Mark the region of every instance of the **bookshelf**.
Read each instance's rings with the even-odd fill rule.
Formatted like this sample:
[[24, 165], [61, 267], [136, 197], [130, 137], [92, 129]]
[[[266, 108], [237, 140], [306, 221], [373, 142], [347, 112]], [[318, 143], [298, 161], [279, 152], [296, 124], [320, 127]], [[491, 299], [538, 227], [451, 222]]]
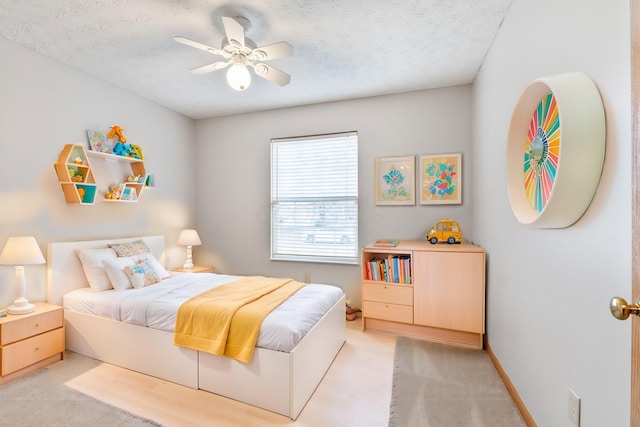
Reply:
[[366, 280], [400, 284], [411, 284], [412, 279], [411, 268], [411, 256], [404, 254], [399, 255], [393, 254], [389, 254], [381, 257], [375, 256], [368, 260], [364, 265], [363, 279]]
[[[149, 176], [146, 172], [143, 160], [90, 150], [86, 150], [82, 144], [65, 144], [54, 164], [54, 168], [61, 186], [67, 203], [72, 204], [93, 205], [96, 200], [96, 196], [101, 190], [105, 195], [109, 193], [110, 186], [103, 183], [103, 188], [99, 189], [96, 179], [96, 167], [102, 171], [102, 178], [111, 177], [119, 184], [113, 185], [119, 189], [121, 196], [116, 199], [105, 197], [104, 201], [111, 202], [138, 202], [143, 189], [148, 187]], [[140, 177], [131, 183], [122, 177], [129, 175]], [[89, 157], [93, 158], [94, 164], [89, 161]]]
[[362, 249], [362, 269], [363, 331], [368, 328], [408, 335], [435, 341], [475, 348], [483, 348], [485, 292], [485, 251], [480, 247], [465, 243], [458, 245], [441, 244], [433, 245], [426, 241], [399, 241], [395, 247], [385, 247], [370, 245]]
[[66, 144], [61, 151], [54, 165], [55, 170], [67, 203], [71, 204], [92, 205], [95, 200], [97, 187], [95, 178], [85, 150], [83, 146], [74, 144]]

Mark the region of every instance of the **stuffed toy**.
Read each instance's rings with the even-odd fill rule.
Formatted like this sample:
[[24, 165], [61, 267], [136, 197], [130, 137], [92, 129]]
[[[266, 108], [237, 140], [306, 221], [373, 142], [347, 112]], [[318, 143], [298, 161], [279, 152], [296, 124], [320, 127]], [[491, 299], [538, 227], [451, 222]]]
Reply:
[[142, 160], [143, 158], [142, 150], [140, 146], [132, 144], [131, 145], [131, 152], [132, 156], [129, 157], [132, 157]]
[[130, 155], [131, 151], [131, 144], [121, 143], [123, 142], [117, 142], [113, 148], [113, 154], [120, 156], [124, 156], [131, 157]]
[[121, 191], [119, 187], [115, 186], [111, 186], [109, 190], [105, 195], [105, 198], [108, 199], [115, 200], [120, 199], [120, 195]]
[[127, 141], [123, 134], [123, 130], [119, 125], [115, 125], [111, 127], [111, 131], [107, 134], [107, 138], [113, 138], [117, 135], [118, 142], [114, 146], [112, 150], [113, 154], [121, 156], [129, 157], [142, 160], [143, 158], [142, 154], [142, 150], [140, 146], [132, 144], [127, 144], [126, 141]]
[[123, 135], [123, 130], [120, 126], [116, 125], [112, 126], [110, 132], [107, 134], [107, 138], [112, 138], [117, 135], [118, 137], [118, 141], [122, 143], [126, 143], [126, 139]]
[[358, 308], [354, 308], [351, 306], [351, 302], [350, 298], [345, 299], [346, 309], [346, 320], [351, 321], [355, 320], [358, 312], [362, 311]]

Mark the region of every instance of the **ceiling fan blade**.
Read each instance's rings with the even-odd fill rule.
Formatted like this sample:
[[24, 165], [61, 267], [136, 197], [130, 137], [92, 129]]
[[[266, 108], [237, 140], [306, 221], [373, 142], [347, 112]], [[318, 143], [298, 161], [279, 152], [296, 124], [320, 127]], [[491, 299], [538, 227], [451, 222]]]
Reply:
[[288, 43], [284, 41], [280, 42], [255, 48], [250, 55], [251, 59], [258, 60], [268, 60], [288, 57], [293, 55], [293, 47]]
[[177, 36], [173, 38], [176, 42], [192, 47], [218, 55], [225, 56], [225, 52], [223, 50], [203, 44], [189, 39], [181, 36]]
[[228, 66], [231, 62], [229, 61], [219, 61], [221, 62], [217, 62], [196, 68], [191, 70], [192, 73], [197, 74], [203, 74], [217, 70], [222, 69]]
[[253, 64], [256, 75], [271, 81], [281, 86], [289, 85], [290, 79], [290, 75], [279, 70], [269, 65], [261, 63]]
[[241, 24], [234, 19], [229, 17], [222, 17], [223, 23], [225, 30], [226, 35], [228, 42], [232, 44], [237, 43], [237, 47], [241, 47], [245, 46], [244, 33], [244, 29]]

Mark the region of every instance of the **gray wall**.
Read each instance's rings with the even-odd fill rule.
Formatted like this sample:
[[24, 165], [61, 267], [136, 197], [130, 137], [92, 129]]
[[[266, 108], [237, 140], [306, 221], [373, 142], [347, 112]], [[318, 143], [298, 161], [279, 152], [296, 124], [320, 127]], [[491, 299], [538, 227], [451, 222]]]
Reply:
[[[617, 294], [629, 299], [631, 294], [631, 190], [630, 53], [629, 2], [586, 2], [578, 0], [515, 0], [474, 85], [473, 96], [473, 144], [474, 238], [488, 252], [487, 327], [489, 343], [539, 426], [572, 426], [568, 416], [568, 390], [570, 386], [582, 399], [582, 427], [629, 426], [630, 396], [630, 322], [618, 322], [609, 313], [608, 300]], [[565, 229], [528, 229], [518, 224], [511, 211], [506, 192], [505, 171], [506, 139], [510, 116], [522, 91], [534, 78], [579, 70], [590, 76], [598, 87], [604, 104], [607, 128], [606, 157], [603, 173], [595, 198], [584, 216], [574, 225]]]
[[[196, 218], [203, 245], [194, 249], [194, 257], [198, 262], [215, 265], [220, 272], [239, 274], [262, 274], [292, 277], [302, 281], [308, 272], [312, 282], [340, 285], [356, 304], [360, 303], [360, 268], [355, 266], [270, 261], [270, 197], [270, 139], [275, 138], [356, 130], [359, 136], [359, 240], [361, 246], [380, 238], [423, 239], [426, 231], [438, 220], [447, 217], [459, 221], [466, 238], [472, 239], [471, 144], [470, 85], [450, 88], [285, 109], [196, 121], [197, 159], [197, 175]], [[375, 157], [415, 155], [461, 151], [463, 167], [463, 203], [459, 205], [421, 206], [375, 206], [373, 184], [374, 161]]]
[[[194, 122], [190, 119], [119, 89], [13, 43], [0, 38], [0, 130], [0, 251], [9, 236], [34, 235], [45, 255], [48, 242], [150, 234], [163, 234], [167, 236], [170, 260], [179, 266], [184, 260], [184, 249], [173, 245], [181, 228], [193, 225], [192, 208], [195, 196], [193, 164], [194, 154]], [[114, 124], [122, 125], [129, 142], [142, 146], [147, 171], [156, 174], [157, 188], [145, 192], [138, 203], [104, 203], [100, 194], [94, 206], [67, 205], [53, 167], [65, 143], [86, 143], [86, 129], [107, 129]], [[25, 271], [27, 283], [27, 299], [45, 300], [46, 266], [26, 266]], [[15, 270], [9, 266], [0, 266], [0, 308], [9, 305], [14, 297]]]

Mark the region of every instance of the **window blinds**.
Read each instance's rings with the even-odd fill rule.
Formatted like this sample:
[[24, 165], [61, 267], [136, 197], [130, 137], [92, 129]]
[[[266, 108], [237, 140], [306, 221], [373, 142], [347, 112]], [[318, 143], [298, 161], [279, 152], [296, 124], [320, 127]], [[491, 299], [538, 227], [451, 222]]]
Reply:
[[358, 191], [357, 132], [294, 138], [276, 139], [271, 140], [271, 259], [301, 261], [357, 264], [359, 251], [358, 240]]

